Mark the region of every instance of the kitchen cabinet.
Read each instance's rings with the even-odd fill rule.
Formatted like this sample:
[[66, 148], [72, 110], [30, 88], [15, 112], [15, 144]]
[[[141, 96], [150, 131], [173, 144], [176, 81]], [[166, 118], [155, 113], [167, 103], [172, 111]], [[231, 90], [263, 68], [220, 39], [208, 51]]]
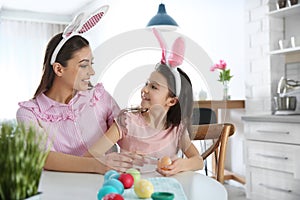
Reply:
[[[269, 8], [270, 12], [267, 13], [268, 19], [269, 28], [267, 32], [270, 36], [270, 42], [268, 55], [270, 67], [271, 91], [271, 97], [277, 96], [277, 89], [279, 80], [283, 76], [288, 79], [296, 80], [300, 80], [299, 74], [300, 72], [300, 22], [300, 3], [293, 5], [290, 4], [289, 0], [285, 8], [278, 9], [274, 8], [273, 4], [269, 4]], [[270, 103], [272, 113], [275, 109], [273, 102]], [[282, 42], [282, 47], [281, 49], [279, 43], [280, 39]], [[295, 39], [292, 43], [292, 36]], [[272, 2], [277, 2], [277, 0], [273, 0]]]
[[246, 170], [246, 190], [247, 198], [254, 199], [264, 199], [271, 200], [276, 199], [293, 200], [300, 199], [300, 161], [298, 153], [300, 150], [300, 116], [281, 116], [267, 115], [265, 116], [246, 116], [242, 117], [244, 124], [245, 140], [244, 151]]

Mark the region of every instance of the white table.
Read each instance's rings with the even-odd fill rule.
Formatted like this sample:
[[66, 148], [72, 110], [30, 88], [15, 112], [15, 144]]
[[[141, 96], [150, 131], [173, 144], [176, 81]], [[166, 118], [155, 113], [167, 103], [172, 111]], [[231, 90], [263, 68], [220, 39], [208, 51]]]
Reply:
[[[47, 171], [43, 171], [40, 183], [39, 189], [42, 193], [41, 198], [43, 200], [80, 200], [84, 199], [93, 200], [97, 200], [97, 193], [103, 182], [103, 176], [98, 174], [76, 173], [68, 173]], [[194, 172], [183, 172], [172, 177], [175, 178], [180, 182], [188, 199], [191, 200], [199, 200], [200, 198], [204, 200], [227, 200], [227, 192], [224, 186], [215, 180], [211, 178], [201, 174]], [[147, 177], [159, 176], [156, 172], [155, 174], [151, 174], [141, 175]]]

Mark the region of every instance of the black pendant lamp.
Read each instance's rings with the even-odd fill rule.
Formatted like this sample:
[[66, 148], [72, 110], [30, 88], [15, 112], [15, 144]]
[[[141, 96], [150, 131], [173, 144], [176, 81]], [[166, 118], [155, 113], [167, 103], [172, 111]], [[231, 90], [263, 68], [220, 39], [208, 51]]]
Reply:
[[166, 13], [166, 9], [164, 4], [161, 3], [159, 6], [157, 14], [148, 22], [147, 27], [157, 27], [158, 29], [167, 30], [177, 30], [175, 29], [179, 26], [178, 25], [175, 20]]

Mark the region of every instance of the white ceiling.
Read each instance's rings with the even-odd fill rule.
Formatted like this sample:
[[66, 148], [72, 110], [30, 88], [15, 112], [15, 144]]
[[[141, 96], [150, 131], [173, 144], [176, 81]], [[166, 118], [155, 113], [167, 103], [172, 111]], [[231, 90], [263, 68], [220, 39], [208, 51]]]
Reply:
[[100, 3], [96, 0], [0, 0], [0, 18], [13, 18], [15, 19], [22, 18], [22, 20], [27, 19], [38, 21], [46, 21], [58, 23], [69, 23], [72, 19], [79, 11], [91, 6], [91, 4]]

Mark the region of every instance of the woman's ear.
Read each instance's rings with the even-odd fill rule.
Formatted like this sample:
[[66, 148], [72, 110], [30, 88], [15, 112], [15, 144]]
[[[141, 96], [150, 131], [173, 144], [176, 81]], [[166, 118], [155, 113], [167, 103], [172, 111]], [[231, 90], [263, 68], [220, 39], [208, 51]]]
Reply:
[[167, 105], [170, 107], [176, 105], [178, 102], [178, 98], [176, 97], [169, 97]]
[[62, 65], [60, 63], [56, 62], [52, 65], [54, 73], [58, 76], [60, 77], [61, 75], [62, 77], [63, 71], [64, 70]]

